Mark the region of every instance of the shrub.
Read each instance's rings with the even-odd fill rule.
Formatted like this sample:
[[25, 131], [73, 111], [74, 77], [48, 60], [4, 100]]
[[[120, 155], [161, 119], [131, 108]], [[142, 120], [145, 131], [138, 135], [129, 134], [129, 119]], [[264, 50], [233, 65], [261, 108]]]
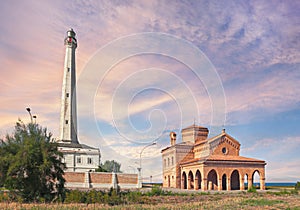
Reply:
[[0, 192], [0, 202], [10, 201], [10, 198], [9, 197], [8, 192]]
[[256, 187], [252, 185], [248, 190], [248, 192], [252, 193], [256, 193], [257, 192]]
[[142, 197], [142, 193], [139, 191], [131, 191], [133, 192], [128, 192], [126, 193], [127, 201], [131, 203], [140, 203], [140, 204], [144, 203]]
[[65, 202], [68, 203], [84, 203], [86, 200], [86, 195], [85, 195], [86, 193], [82, 191], [76, 190], [72, 190], [68, 192], [67, 191]]
[[160, 187], [156, 186], [155, 186], [151, 189], [152, 190], [145, 195], [152, 196], [158, 196], [166, 194], [165, 193]]

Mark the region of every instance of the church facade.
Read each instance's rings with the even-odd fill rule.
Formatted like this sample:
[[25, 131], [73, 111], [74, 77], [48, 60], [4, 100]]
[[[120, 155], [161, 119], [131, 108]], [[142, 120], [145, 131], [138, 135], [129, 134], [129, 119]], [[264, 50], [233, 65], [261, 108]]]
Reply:
[[210, 190], [245, 190], [245, 182], [247, 183], [246, 188], [250, 188], [253, 184], [254, 174], [258, 172], [260, 179], [260, 189], [265, 190], [265, 169], [266, 161], [245, 157], [239, 155], [240, 149], [240, 143], [230, 135], [225, 132], [225, 129], [218, 135], [208, 139], [209, 130], [207, 128], [195, 125], [193, 125], [181, 130], [182, 142], [176, 144], [176, 132], [170, 132], [170, 141], [171, 145], [161, 151], [162, 155], [163, 169], [163, 187], [167, 187], [184, 189], [203, 190], [203, 191]]

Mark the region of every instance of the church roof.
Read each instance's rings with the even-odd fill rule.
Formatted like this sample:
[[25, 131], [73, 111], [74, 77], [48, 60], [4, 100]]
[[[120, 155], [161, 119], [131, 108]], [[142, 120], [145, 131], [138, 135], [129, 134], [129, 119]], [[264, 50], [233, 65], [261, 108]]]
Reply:
[[199, 126], [195, 124], [192, 125], [182, 129], [182, 132], [184, 130], [188, 130], [194, 128], [202, 129], [209, 130], [205, 127]]
[[187, 147], [185, 146], [189, 147], [193, 147], [195, 145], [190, 142], [180, 142], [174, 145], [170, 146], [169, 146], [161, 150], [161, 153], [169, 149], [169, 148], [176, 147], [176, 148], [181, 147]]
[[265, 163], [265, 161], [257, 159], [240, 156], [222, 155], [209, 155], [209, 156], [202, 158], [198, 158], [192, 159], [185, 161], [183, 161], [179, 164], [182, 166], [188, 164], [203, 162], [207, 163], [208, 162], [226, 161], [235, 162], [233, 163], [241, 162], [245, 163], [246, 162], [251, 163], [255, 162], [256, 163]]
[[253, 158], [251, 158], [240, 156], [224, 155], [211, 155], [206, 159], [209, 161], [235, 161], [252, 162], [265, 162], [265, 161]]
[[221, 138], [226, 136], [227, 137], [232, 141], [238, 145], [240, 145], [239, 141], [238, 141], [234, 138], [228, 134], [224, 131], [222, 133], [216, 136], [212, 137], [208, 139], [207, 138], [207, 142], [211, 143], [212, 142], [217, 141], [215, 140], [220, 140]]

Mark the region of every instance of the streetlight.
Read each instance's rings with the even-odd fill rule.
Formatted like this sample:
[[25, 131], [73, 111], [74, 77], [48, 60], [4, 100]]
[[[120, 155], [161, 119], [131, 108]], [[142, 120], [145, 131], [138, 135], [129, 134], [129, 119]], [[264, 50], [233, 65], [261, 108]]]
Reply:
[[34, 124], [36, 124], [36, 121], [37, 117], [38, 116], [34, 115], [32, 116], [34, 120]]
[[31, 110], [28, 106], [26, 109], [30, 116], [31, 122], [32, 124], [33, 122], [33, 118], [31, 112]]
[[156, 142], [154, 142], [150, 144], [145, 146], [141, 151], [139, 154], [140, 156], [139, 168], [138, 169], [141, 174], [142, 165], [141, 164], [142, 158], [142, 154], [144, 150], [148, 147], [155, 145], [156, 145]]

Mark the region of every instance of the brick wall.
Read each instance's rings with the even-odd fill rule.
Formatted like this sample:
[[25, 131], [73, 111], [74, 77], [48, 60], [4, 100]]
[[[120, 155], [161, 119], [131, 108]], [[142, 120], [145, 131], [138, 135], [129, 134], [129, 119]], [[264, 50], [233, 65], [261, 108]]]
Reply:
[[85, 173], [81, 172], [65, 172], [64, 177], [67, 183], [68, 182], [84, 182]]
[[[114, 185], [113, 180], [113, 174], [111, 173], [97, 172], [85, 172], [87, 173], [79, 172], [65, 172], [64, 177], [66, 181], [66, 187], [69, 188], [109, 188]], [[137, 188], [138, 182], [138, 175], [136, 174], [127, 174], [119, 173], [121, 174], [116, 174], [116, 180], [118, 185], [122, 188], [122, 187], [127, 188]]]
[[105, 183], [109, 184], [112, 183], [112, 173], [90, 173], [90, 183]]
[[117, 179], [118, 183], [123, 184], [137, 184], [138, 180], [138, 178], [136, 174], [117, 174]]

